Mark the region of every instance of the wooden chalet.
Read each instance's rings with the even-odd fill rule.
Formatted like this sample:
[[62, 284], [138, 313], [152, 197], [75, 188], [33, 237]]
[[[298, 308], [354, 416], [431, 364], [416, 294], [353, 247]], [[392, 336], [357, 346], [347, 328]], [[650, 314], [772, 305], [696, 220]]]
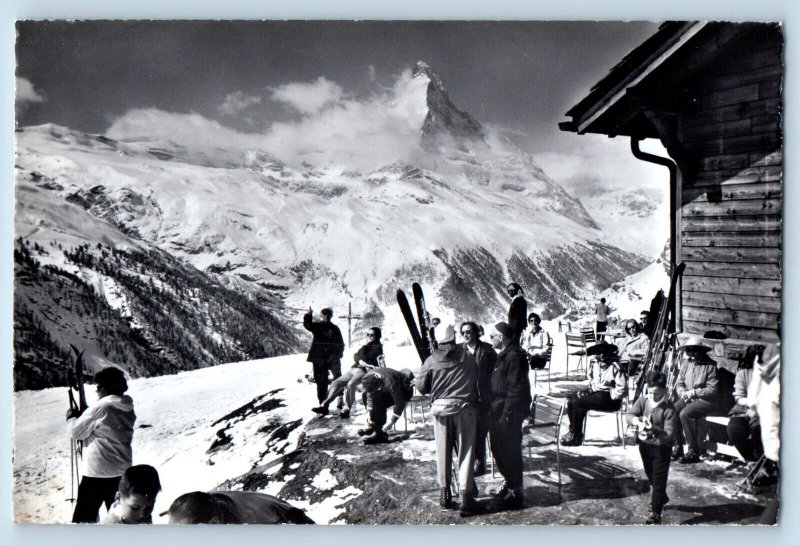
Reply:
[[[713, 341], [715, 358], [729, 368], [747, 344], [776, 342], [781, 310], [782, 113], [783, 37], [779, 23], [666, 22], [655, 34], [626, 56], [583, 99], [565, 114], [572, 119], [559, 125], [562, 130], [630, 138], [632, 153], [639, 159], [663, 165], [670, 184], [671, 213], [671, 265], [684, 261], [687, 265], [676, 299], [676, 327], [679, 332], [697, 334], [715, 330], [729, 337], [723, 341]], [[666, 149], [669, 157], [656, 156], [639, 150], [640, 140], [657, 137]]]

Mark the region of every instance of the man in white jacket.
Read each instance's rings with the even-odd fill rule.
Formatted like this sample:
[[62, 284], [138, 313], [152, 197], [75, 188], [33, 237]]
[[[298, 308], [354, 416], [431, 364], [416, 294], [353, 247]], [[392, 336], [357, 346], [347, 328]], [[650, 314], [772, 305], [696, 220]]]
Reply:
[[127, 468], [132, 465], [132, 450], [131, 446], [136, 416], [133, 407], [133, 400], [124, 393], [128, 388], [124, 374], [119, 368], [109, 367], [102, 370], [95, 375], [96, 386], [99, 399], [98, 403], [80, 415], [71, 410], [67, 414], [67, 429], [73, 440], [83, 441], [83, 476], [80, 483], [72, 522], [97, 523], [100, 507], [104, 502], [108, 509], [113, 504], [121, 477]]

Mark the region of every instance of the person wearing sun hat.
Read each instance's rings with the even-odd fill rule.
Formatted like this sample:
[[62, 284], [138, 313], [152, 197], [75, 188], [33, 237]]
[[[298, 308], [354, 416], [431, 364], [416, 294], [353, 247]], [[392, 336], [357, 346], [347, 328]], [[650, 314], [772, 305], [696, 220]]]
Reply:
[[589, 410], [612, 412], [619, 409], [627, 389], [627, 382], [624, 374], [620, 368], [618, 350], [617, 346], [609, 343], [600, 342], [587, 349], [587, 356], [594, 356], [589, 372], [589, 388], [574, 393], [569, 396], [567, 401], [566, 410], [569, 420], [569, 432], [561, 440], [561, 444], [565, 446], [578, 446], [582, 445], [584, 421]]
[[[716, 361], [709, 357], [710, 347], [704, 344], [699, 336], [690, 336], [678, 349], [678, 353], [682, 355], [682, 363], [676, 383], [676, 393], [678, 398], [674, 405], [678, 420], [675, 427], [675, 448], [671, 458], [682, 464], [691, 464], [700, 462], [700, 457], [703, 452], [702, 445], [707, 433], [707, 426], [705, 417], [717, 408], [718, 381]], [[684, 442], [688, 450], [684, 453]]]

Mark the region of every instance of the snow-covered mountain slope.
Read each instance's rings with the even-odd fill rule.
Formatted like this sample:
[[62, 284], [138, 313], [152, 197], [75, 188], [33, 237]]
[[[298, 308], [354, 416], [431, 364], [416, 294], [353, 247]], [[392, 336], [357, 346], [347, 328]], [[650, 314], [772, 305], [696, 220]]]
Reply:
[[[395, 304], [395, 290], [421, 280], [433, 311], [446, 317], [487, 321], [503, 317], [508, 304], [503, 288], [509, 280], [523, 284], [532, 307], [548, 317], [562, 314], [581, 299], [646, 266], [647, 260], [621, 248], [615, 236], [608, 236], [586, 209], [543, 171], [534, 158], [453, 105], [440, 79], [430, 67], [419, 63], [396, 102], [404, 105], [405, 117], [392, 112], [397, 123], [412, 124], [398, 132], [412, 141], [392, 161], [367, 169], [370, 148], [355, 151], [351, 161], [285, 162], [257, 138], [245, 138], [230, 130], [222, 141], [203, 137], [188, 145], [183, 134], [149, 136], [145, 126], [121, 128], [128, 121], [117, 121], [107, 135], [90, 135], [52, 124], [17, 129], [15, 234], [28, 244], [48, 248], [87, 244], [93, 253], [98, 242], [111, 248], [140, 248], [167, 252], [255, 301], [279, 296], [290, 309], [331, 305], [340, 313], [352, 302], [354, 312], [364, 317], [355, 327], [380, 324], [389, 332], [402, 333], [405, 327]], [[75, 266], [60, 255], [42, 260], [73, 271]]]

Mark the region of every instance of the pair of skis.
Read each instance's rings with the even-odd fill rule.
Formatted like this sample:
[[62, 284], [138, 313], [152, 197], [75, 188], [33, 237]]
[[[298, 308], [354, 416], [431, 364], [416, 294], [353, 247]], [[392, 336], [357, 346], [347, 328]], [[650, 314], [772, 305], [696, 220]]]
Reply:
[[425, 305], [424, 295], [421, 287], [419, 283], [413, 283], [412, 289], [417, 315], [416, 320], [413, 311], [405, 292], [401, 289], [397, 290], [397, 300], [416, 349], [420, 358], [423, 363], [431, 354], [430, 318]]
[[[68, 397], [70, 410], [71, 414], [82, 414], [88, 407], [86, 400], [83, 378], [83, 350], [78, 350], [74, 345], [69, 344], [75, 355], [75, 361], [73, 367], [68, 370]], [[71, 494], [67, 501], [75, 502], [75, 486], [80, 484], [80, 472], [79, 463], [82, 453], [82, 442], [70, 439], [70, 448]]]
[[676, 266], [672, 273], [670, 285], [669, 294], [665, 299], [662, 295], [661, 305], [655, 325], [640, 377], [636, 383], [634, 401], [641, 395], [647, 381], [647, 377], [651, 371], [660, 371], [665, 354], [671, 340], [671, 325], [676, 317], [672, 316], [675, 306], [677, 284], [686, 266], [683, 262]]

